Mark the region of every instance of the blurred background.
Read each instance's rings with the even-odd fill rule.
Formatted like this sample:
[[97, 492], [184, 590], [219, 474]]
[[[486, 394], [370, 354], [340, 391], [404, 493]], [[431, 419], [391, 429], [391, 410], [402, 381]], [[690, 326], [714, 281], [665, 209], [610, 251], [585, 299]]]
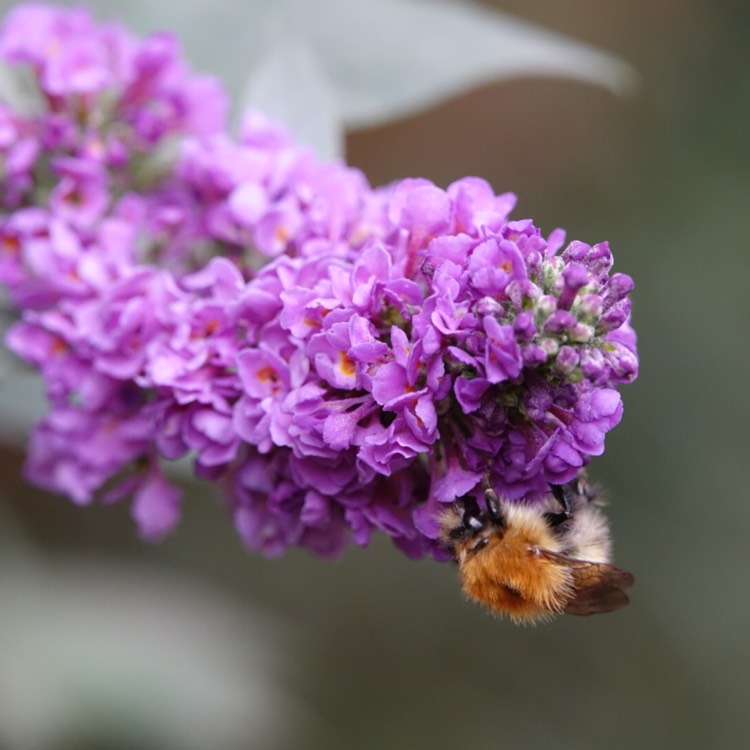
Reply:
[[486, 0], [488, 5], [612, 52], [633, 64], [642, 78], [639, 92], [621, 99], [601, 88], [554, 78], [527, 78], [484, 85], [409, 118], [348, 134], [347, 157], [377, 185], [408, 176], [424, 176], [443, 186], [467, 174], [479, 175], [520, 197], [515, 217], [530, 216], [545, 230], [564, 226], [570, 239], [611, 242], [618, 270], [635, 277], [634, 322], [640, 337], [641, 377], [623, 390], [626, 414], [589, 473], [608, 488], [617, 562], [637, 575], [630, 608], [613, 615], [589, 619], [564, 618], [538, 628], [520, 628], [495, 620], [462, 599], [454, 568], [429, 561], [413, 563], [382, 539], [332, 565], [298, 551], [273, 562], [248, 554], [207, 489], [191, 487], [180, 529], [157, 547], [136, 540], [127, 506], [82, 508], [24, 485], [21, 478], [22, 448], [8, 440], [0, 458], [0, 739], [11, 748], [356, 748], [360, 750], [471, 747], [556, 748], [744, 748], [750, 728], [750, 551], [744, 470], [748, 447], [750, 280], [747, 246], [750, 189], [750, 5], [737, 1], [709, 0]]

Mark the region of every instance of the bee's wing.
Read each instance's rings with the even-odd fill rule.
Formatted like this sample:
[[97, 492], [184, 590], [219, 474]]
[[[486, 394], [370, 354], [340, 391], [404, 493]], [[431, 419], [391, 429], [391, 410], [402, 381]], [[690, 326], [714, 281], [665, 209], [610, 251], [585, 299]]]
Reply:
[[547, 558], [570, 569], [573, 576], [573, 594], [563, 609], [565, 613], [583, 616], [614, 611], [623, 607], [630, 602], [625, 590], [634, 585], [634, 576], [629, 572], [615, 565], [607, 563], [597, 563], [573, 558], [543, 549], [542, 555]]

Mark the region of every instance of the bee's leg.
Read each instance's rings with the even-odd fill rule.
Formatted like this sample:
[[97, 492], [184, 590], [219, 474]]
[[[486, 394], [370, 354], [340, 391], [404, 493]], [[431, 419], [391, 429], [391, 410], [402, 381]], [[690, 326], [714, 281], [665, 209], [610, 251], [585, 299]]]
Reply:
[[487, 471], [484, 476], [482, 481], [485, 501], [488, 516], [495, 524], [504, 525], [504, 518], [499, 499], [495, 491], [490, 484], [489, 471]]
[[546, 513], [545, 518], [550, 527], [555, 527], [561, 525], [572, 516], [572, 505], [571, 492], [574, 491], [570, 483], [566, 485], [550, 485], [550, 489], [552, 494], [561, 506], [562, 511], [558, 513]]
[[576, 491], [575, 490], [572, 483], [564, 485], [550, 485], [551, 492], [555, 498], [559, 503], [563, 510], [563, 514], [568, 518], [572, 513], [572, 502], [571, 493]]

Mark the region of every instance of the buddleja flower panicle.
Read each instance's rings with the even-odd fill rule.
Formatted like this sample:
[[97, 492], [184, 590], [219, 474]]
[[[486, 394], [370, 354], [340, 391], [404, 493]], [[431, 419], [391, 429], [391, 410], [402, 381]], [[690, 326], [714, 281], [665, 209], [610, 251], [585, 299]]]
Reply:
[[180, 519], [179, 491], [162, 473], [165, 462], [191, 455], [197, 476], [223, 487], [237, 528], [246, 545], [273, 557], [298, 544], [322, 556], [338, 556], [349, 542], [366, 545], [375, 531], [388, 534], [406, 555], [447, 558], [436, 527], [441, 506], [469, 493], [478, 494], [485, 476], [509, 499], [531, 503], [554, 483], [565, 483], [604, 448], [604, 436], [622, 417], [618, 385], [635, 379], [638, 363], [630, 315], [631, 278], [613, 273], [609, 245], [567, 244], [560, 229], [545, 237], [531, 220], [511, 220], [516, 196], [496, 194], [485, 180], [465, 177], [444, 190], [419, 178], [374, 190], [360, 172], [341, 163], [322, 164], [282, 128], [258, 113], [249, 113], [236, 140], [224, 131], [225, 96], [214, 81], [190, 73], [172, 37], [156, 34], [141, 41], [113, 24], [97, 25], [87, 13], [37, 5], [15, 10], [0, 36], [0, 59], [31, 70], [43, 108], [30, 116], [0, 104], [0, 276], [22, 316], [6, 340], [10, 348], [42, 372], [51, 406], [32, 438], [27, 472], [32, 481], [84, 503], [132, 498], [133, 514], [144, 537], [161, 538]]

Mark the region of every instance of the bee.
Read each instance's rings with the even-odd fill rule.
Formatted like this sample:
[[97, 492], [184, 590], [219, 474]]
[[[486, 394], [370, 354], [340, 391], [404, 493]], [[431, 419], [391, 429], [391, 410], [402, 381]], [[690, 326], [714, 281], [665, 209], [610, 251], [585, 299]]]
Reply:
[[607, 521], [600, 508], [604, 503], [599, 490], [588, 482], [584, 474], [565, 485], [551, 485], [549, 494], [533, 505], [502, 500], [492, 488], [488, 476], [483, 479], [485, 510], [481, 509], [474, 495], [464, 496], [452, 504], [441, 516], [442, 539], [459, 566], [460, 577], [465, 594], [496, 614], [507, 616], [516, 623], [533, 623], [549, 619], [556, 614], [590, 615], [614, 611], [630, 603], [625, 590], [634, 584], [632, 573], [611, 564], [611, 541]]

